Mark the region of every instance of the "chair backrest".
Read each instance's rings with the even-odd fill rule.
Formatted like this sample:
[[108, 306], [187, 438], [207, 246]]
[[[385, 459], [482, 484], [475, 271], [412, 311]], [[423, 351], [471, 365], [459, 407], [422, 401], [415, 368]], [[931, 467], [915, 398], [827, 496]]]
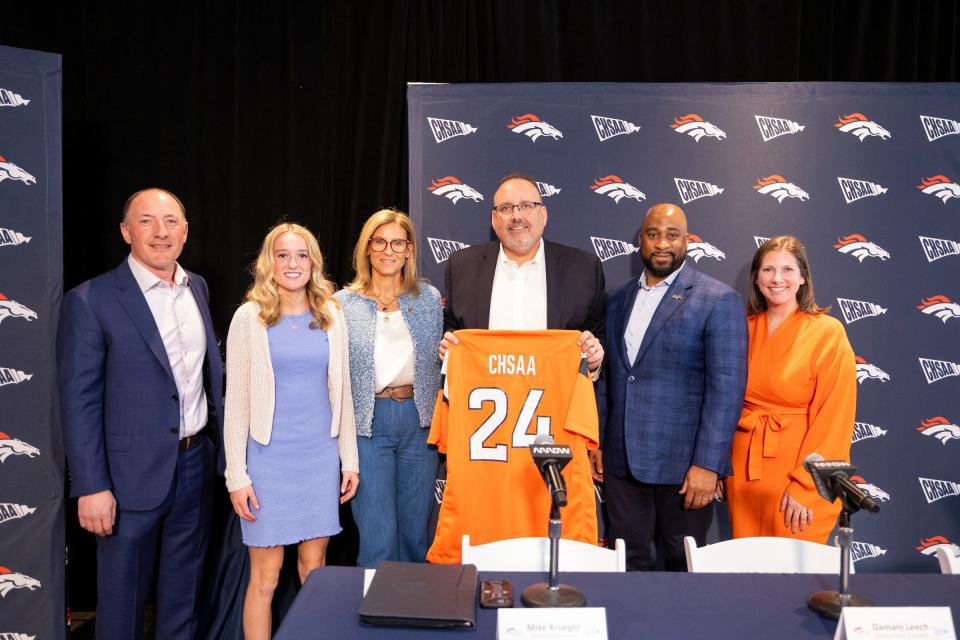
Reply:
[[840, 547], [787, 538], [773, 537], [757, 537], [741, 538], [698, 547], [694, 538], [687, 536], [684, 540], [688, 572], [739, 573], [817, 573], [840, 574]]
[[953, 550], [946, 546], [942, 546], [936, 549], [936, 553], [942, 574], [947, 574], [960, 575], [960, 556], [957, 556]]
[[[533, 537], [508, 539], [474, 546], [470, 544], [470, 535], [462, 535], [462, 564], [475, 564], [480, 571], [549, 571], [549, 538]], [[617, 539], [613, 550], [572, 540], [560, 539], [559, 556], [559, 570], [567, 572], [573, 571], [590, 572], [625, 572], [625, 542], [621, 539]]]

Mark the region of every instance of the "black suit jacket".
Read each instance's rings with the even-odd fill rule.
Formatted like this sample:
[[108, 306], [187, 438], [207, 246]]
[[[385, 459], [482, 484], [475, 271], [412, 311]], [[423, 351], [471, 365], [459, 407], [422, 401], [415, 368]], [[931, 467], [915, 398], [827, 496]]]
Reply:
[[[588, 330], [603, 342], [606, 312], [606, 297], [604, 276], [601, 263], [597, 257], [578, 249], [544, 240], [547, 288], [547, 329]], [[487, 244], [465, 248], [452, 254], [448, 260], [445, 275], [445, 293], [444, 324], [447, 331], [488, 328], [492, 288], [500, 246], [499, 240]]]

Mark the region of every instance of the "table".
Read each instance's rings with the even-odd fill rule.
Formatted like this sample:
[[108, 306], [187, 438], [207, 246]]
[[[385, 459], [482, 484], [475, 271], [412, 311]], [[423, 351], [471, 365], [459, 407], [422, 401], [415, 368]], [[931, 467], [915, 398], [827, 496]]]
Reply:
[[[838, 576], [799, 574], [701, 574], [650, 572], [623, 573], [562, 573], [560, 581], [578, 587], [587, 598], [587, 605], [606, 607], [608, 636], [612, 640], [642, 638], [691, 640], [697, 638], [744, 640], [771, 638], [783, 640], [795, 638], [832, 638], [837, 624], [806, 609], [806, 599], [813, 591], [837, 588]], [[281, 640], [320, 638], [399, 640], [417, 638], [496, 638], [496, 610], [477, 609], [477, 628], [472, 631], [376, 627], [360, 624], [357, 613], [362, 597], [363, 569], [352, 567], [327, 567], [312, 571], [274, 638]], [[873, 599], [878, 606], [951, 606], [955, 627], [960, 619], [960, 576], [932, 574], [855, 574], [850, 577], [851, 592]], [[546, 574], [527, 572], [480, 572], [480, 579], [503, 578], [512, 579], [516, 606], [521, 606], [519, 596], [525, 586], [546, 580]]]

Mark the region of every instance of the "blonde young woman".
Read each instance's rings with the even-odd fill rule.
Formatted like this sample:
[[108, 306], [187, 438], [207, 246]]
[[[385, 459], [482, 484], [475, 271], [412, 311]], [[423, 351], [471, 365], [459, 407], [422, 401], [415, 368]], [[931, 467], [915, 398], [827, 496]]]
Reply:
[[375, 567], [382, 560], [423, 562], [430, 543], [427, 533], [438, 463], [438, 453], [426, 440], [440, 381], [437, 351], [442, 334], [442, 307], [437, 289], [416, 277], [416, 239], [411, 219], [400, 211], [382, 210], [373, 214], [363, 226], [354, 254], [355, 280], [335, 296], [341, 302], [349, 329], [351, 375], [361, 473], [364, 481], [350, 507], [360, 532], [359, 566]]
[[224, 432], [226, 482], [233, 508], [241, 519], [242, 538], [250, 553], [250, 578], [244, 602], [243, 624], [246, 640], [271, 637], [271, 603], [283, 560], [283, 545], [298, 544], [298, 567], [301, 583], [312, 569], [323, 566], [329, 537], [341, 531], [338, 506], [352, 498], [359, 484], [354, 411], [351, 394], [346, 324], [339, 305], [333, 298], [333, 284], [324, 277], [322, 256], [315, 236], [298, 224], [279, 224], [266, 235], [254, 267], [254, 281], [231, 323], [227, 347], [227, 381]]

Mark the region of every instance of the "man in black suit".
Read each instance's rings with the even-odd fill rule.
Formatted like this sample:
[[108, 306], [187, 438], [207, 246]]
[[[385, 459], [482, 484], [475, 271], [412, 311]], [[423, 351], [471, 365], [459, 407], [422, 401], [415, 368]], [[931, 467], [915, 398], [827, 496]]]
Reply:
[[535, 180], [527, 175], [515, 173], [503, 178], [494, 196], [491, 223], [499, 241], [463, 249], [450, 256], [446, 267], [444, 324], [446, 332], [440, 346], [440, 357], [444, 356], [449, 345], [458, 343], [452, 332], [459, 329], [522, 329], [526, 330], [565, 329], [582, 331], [578, 342], [586, 356], [590, 372], [597, 372], [605, 353], [601, 343], [604, 333], [606, 299], [603, 269], [598, 258], [583, 251], [541, 239], [548, 216]]

